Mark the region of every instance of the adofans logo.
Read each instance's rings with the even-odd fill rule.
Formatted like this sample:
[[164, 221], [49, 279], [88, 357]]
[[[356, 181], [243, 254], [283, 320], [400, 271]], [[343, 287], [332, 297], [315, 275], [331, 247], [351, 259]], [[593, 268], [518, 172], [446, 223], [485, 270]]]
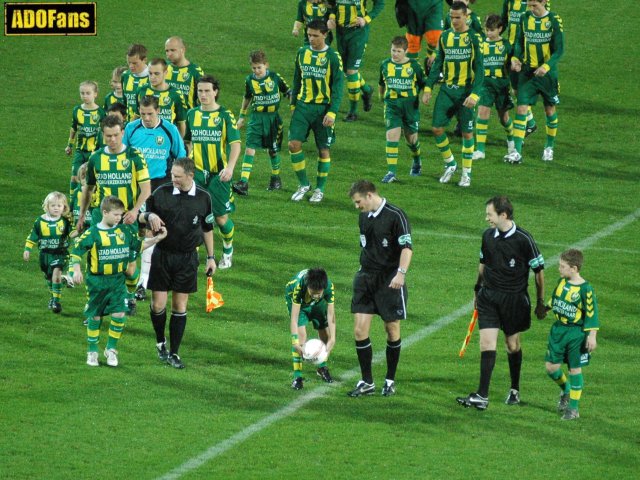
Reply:
[[7, 3], [5, 5], [5, 28], [4, 32], [6, 36], [21, 35], [96, 35], [96, 12], [97, 6], [96, 2], [70, 3]]

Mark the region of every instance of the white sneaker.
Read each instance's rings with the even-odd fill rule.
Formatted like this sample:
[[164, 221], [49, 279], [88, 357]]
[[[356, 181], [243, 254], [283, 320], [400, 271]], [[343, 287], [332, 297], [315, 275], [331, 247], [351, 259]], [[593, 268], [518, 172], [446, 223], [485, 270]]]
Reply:
[[516, 151], [515, 146], [515, 142], [513, 141], [507, 141], [507, 148], [508, 154], [512, 153], [512, 152]]
[[306, 193], [310, 190], [310, 186], [308, 185], [306, 186], [299, 186], [295, 193], [291, 196], [291, 200], [294, 201], [299, 201], [303, 199]]
[[[439, 182], [442, 183], [448, 183], [453, 175], [457, 169], [457, 165], [455, 162], [453, 165], [449, 166], [445, 166], [443, 175], [440, 177]], [[453, 156], [449, 158], [453, 159]]]
[[522, 156], [517, 151], [513, 151], [503, 157], [504, 162], [514, 164], [518, 164], [522, 162]]
[[461, 178], [459, 182], [458, 181], [458, 186], [463, 187], [469, 187], [471, 183], [471, 179], [469, 175], [465, 173], [463, 173]]
[[75, 285], [74, 284], [73, 279], [71, 275], [65, 275], [67, 274], [63, 275], [62, 274], [61, 280], [62, 278], [62, 283], [66, 284], [67, 288], [74, 288]]
[[472, 156], [472, 160], [477, 161], [475, 160], [480, 160], [485, 159], [485, 152], [480, 151], [476, 150], [477, 151], [474, 151]]
[[[105, 349], [104, 354], [107, 360], [107, 365], [113, 367], [119, 366], [118, 365], [118, 358], [117, 356], [118, 352], [114, 349]], [[97, 357], [97, 353], [96, 352], [96, 357]], [[97, 358], [96, 359], [97, 362]]]
[[312, 195], [309, 200], [309, 202], [316, 203], [318, 203], [322, 201], [324, 194], [320, 189], [315, 189], [313, 194]]
[[554, 156], [554, 152], [552, 147], [545, 147], [543, 152], [542, 159], [544, 161], [553, 161]]
[[229, 253], [231, 254], [223, 254], [222, 258], [219, 262], [218, 264], [218, 268], [222, 270], [231, 268], [232, 264], [232, 257], [233, 253]]
[[95, 367], [99, 366], [98, 356], [98, 352], [88, 352], [87, 355], [87, 359], [86, 363], [90, 366]]

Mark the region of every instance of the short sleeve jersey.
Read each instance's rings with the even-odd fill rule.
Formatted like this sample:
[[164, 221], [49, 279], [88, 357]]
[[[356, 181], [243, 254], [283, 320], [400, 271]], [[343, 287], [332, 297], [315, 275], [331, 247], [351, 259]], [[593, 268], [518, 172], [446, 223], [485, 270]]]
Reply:
[[135, 258], [135, 253], [132, 247], [134, 240], [132, 232], [128, 226], [120, 225], [110, 228], [104, 229], [95, 224], [87, 230], [79, 237], [71, 254], [71, 262], [75, 264], [80, 262], [83, 255], [87, 253], [86, 271], [93, 275], [109, 275], [120, 274], [125, 272], [129, 262]]
[[307, 269], [304, 269], [297, 274], [286, 284], [285, 291], [285, 298], [288, 303], [296, 304], [302, 307], [307, 307], [317, 305], [323, 303], [330, 304], [334, 304], [335, 295], [334, 286], [332, 282], [328, 280], [327, 286], [319, 300], [315, 300], [309, 295], [306, 279]]
[[335, 6], [330, 9], [330, 14], [335, 15], [337, 24], [340, 27], [351, 27], [355, 26], [356, 18], [360, 17], [364, 18], [367, 24], [369, 23], [380, 14], [384, 7], [384, 0], [373, 0], [373, 7], [370, 11], [367, 7], [367, 0], [334, 0]]
[[411, 227], [404, 211], [383, 199], [382, 205], [377, 211], [360, 213], [359, 220], [360, 242], [361, 246], [360, 263], [362, 271], [385, 272], [398, 268], [401, 253], [404, 248], [412, 249]]
[[69, 245], [69, 235], [71, 227], [69, 219], [62, 217], [54, 220], [45, 215], [41, 215], [35, 221], [32, 229], [25, 243], [25, 249], [30, 250], [37, 245], [41, 252], [52, 253], [66, 253]]
[[394, 100], [400, 98], [415, 98], [424, 87], [426, 78], [423, 70], [418, 61], [411, 59], [404, 63], [395, 63], [389, 58], [382, 62], [380, 68], [379, 85], [385, 85], [384, 100]]
[[179, 122], [185, 121], [187, 108], [185, 100], [183, 96], [179, 91], [172, 87], [163, 91], [157, 90], [147, 85], [143, 85], [138, 91], [136, 98], [134, 110], [139, 115], [139, 106], [141, 99], [145, 96], [152, 96], [158, 98], [159, 108], [159, 116], [163, 119], [175, 124]]
[[262, 78], [258, 79], [252, 74], [246, 77], [245, 84], [245, 93], [244, 98], [252, 100], [252, 110], [255, 112], [274, 112], [278, 111], [282, 95], [288, 93], [290, 89], [285, 80], [276, 72], [267, 71], [267, 74]]
[[344, 79], [342, 60], [338, 52], [329, 47], [321, 51], [314, 50], [309, 46], [303, 46], [298, 51], [296, 56], [294, 78], [292, 93], [294, 103], [298, 101], [309, 104], [329, 104], [329, 112], [337, 113], [341, 104]]
[[480, 263], [484, 265], [483, 286], [507, 293], [521, 293], [527, 290], [528, 284], [529, 268], [536, 273], [544, 269], [544, 259], [531, 235], [514, 223], [512, 227], [508, 232], [502, 232], [494, 228], [485, 230], [483, 235], [480, 256]]
[[[507, 25], [507, 38], [510, 45], [513, 46], [516, 40], [517, 32], [522, 15], [527, 11], [527, 0], [504, 0], [502, 14], [503, 25]], [[548, 0], [546, 7], [547, 9], [551, 8], [551, 1]]]
[[125, 96], [119, 97], [114, 93], [116, 92], [111, 92], [105, 96], [104, 103], [104, 110], [107, 111], [110, 106], [116, 103], [121, 103], [121, 104], [126, 106], [126, 99], [123, 97]]
[[182, 67], [178, 67], [172, 64], [168, 65], [167, 73], [165, 79], [169, 85], [179, 91], [184, 97], [187, 109], [192, 108], [198, 105], [197, 92], [196, 86], [197, 82], [204, 74], [203, 69], [197, 65], [189, 62], [189, 65]]
[[511, 47], [508, 41], [501, 39], [495, 41], [485, 40], [482, 45], [484, 72], [484, 77], [503, 78], [508, 78], [508, 74], [506, 66], [507, 57], [509, 54]]
[[97, 207], [106, 196], [115, 195], [123, 201], [126, 210], [131, 209], [136, 204], [140, 184], [150, 181], [146, 163], [140, 152], [134, 148], [126, 146], [122, 152], [115, 154], [106, 151], [106, 146], [90, 155], [87, 170], [87, 185], [97, 186], [98, 195], [94, 197], [92, 206]]
[[240, 135], [233, 113], [221, 105], [216, 111], [204, 111], [200, 106], [189, 110], [187, 117], [187, 125], [185, 139], [192, 141], [192, 150], [191, 155], [198, 170], [216, 173], [225, 168], [227, 164], [227, 151], [230, 144], [240, 141]]
[[529, 10], [522, 15], [517, 37], [514, 47], [514, 57], [519, 59], [526, 65], [534, 69], [546, 64], [550, 70], [557, 73], [557, 65], [564, 52], [564, 36], [562, 20], [556, 13], [550, 12], [541, 17], [537, 17]]
[[[71, 195], [69, 204], [70, 210], [72, 214], [74, 222], [77, 226], [78, 222], [80, 213], [82, 194], [82, 185], [78, 185], [74, 190]], [[90, 209], [87, 209], [83, 223], [88, 226], [91, 222], [91, 213]]]
[[598, 306], [596, 296], [592, 286], [589, 282], [585, 282], [579, 285], [574, 285], [562, 277], [553, 292], [551, 303], [551, 307], [556, 321], [566, 325], [580, 325], [584, 331], [595, 330], [599, 330]]
[[81, 104], [73, 108], [71, 128], [76, 132], [75, 144], [77, 149], [86, 152], [92, 152], [99, 148], [101, 140], [100, 123], [106, 114], [103, 108], [99, 107], [89, 110], [85, 110]]

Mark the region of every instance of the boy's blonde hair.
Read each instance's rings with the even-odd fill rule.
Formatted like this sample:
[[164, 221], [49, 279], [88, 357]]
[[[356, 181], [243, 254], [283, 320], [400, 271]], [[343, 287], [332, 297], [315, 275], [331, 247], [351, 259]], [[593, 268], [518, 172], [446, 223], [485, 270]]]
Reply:
[[98, 84], [96, 81], [88, 80], [87, 81], [83, 81], [79, 86], [79, 87], [88, 86], [93, 88], [96, 93], [98, 93], [99, 89]]
[[122, 75], [128, 68], [129, 67], [123, 66], [117, 66], [112, 72], [112, 79], [115, 77], [120, 80]]
[[50, 203], [57, 200], [64, 204], [64, 209], [61, 215], [66, 216], [69, 212], [69, 208], [67, 198], [63, 193], [57, 191], [53, 191], [48, 194], [45, 198], [42, 204], [42, 208], [46, 214], [50, 214], [48, 208]]

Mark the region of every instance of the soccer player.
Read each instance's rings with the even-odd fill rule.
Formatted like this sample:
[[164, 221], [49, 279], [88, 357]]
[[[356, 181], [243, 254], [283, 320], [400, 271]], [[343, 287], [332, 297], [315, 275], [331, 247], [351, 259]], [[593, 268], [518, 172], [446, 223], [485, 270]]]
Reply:
[[326, 44], [327, 24], [321, 20], [314, 20], [307, 25], [307, 34], [310, 44], [299, 49], [296, 55], [291, 101], [294, 108], [291, 119], [288, 137], [288, 146], [294, 171], [300, 185], [290, 200], [297, 201], [302, 200], [311, 187], [307, 175], [302, 143], [306, 141], [310, 132], [313, 131], [318, 154], [317, 178], [316, 187], [309, 201], [316, 204], [322, 201], [330, 166], [330, 148], [335, 140], [335, 119], [341, 103], [343, 84], [342, 62], [339, 54]]
[[78, 239], [71, 255], [74, 272], [73, 280], [78, 286], [84, 279], [80, 264], [81, 258], [86, 252], [87, 256], [86, 278], [88, 295], [88, 300], [83, 314], [88, 318], [87, 329], [88, 350], [86, 364], [93, 367], [99, 366], [98, 351], [100, 328], [104, 316], [111, 315], [108, 338], [104, 354], [110, 367], [118, 367], [118, 352], [116, 348], [124, 328], [127, 290], [125, 284], [125, 272], [129, 273], [135, 269], [135, 262], [131, 262], [132, 258], [131, 245], [133, 239], [131, 230], [125, 225], [121, 224], [125, 210], [125, 204], [117, 196], [109, 195], [103, 198], [100, 204], [101, 220], [83, 233]]
[[398, 144], [403, 130], [407, 144], [412, 153], [413, 163], [409, 175], [416, 176], [421, 174], [420, 144], [418, 140], [419, 119], [420, 121], [418, 96], [425, 86], [425, 78], [423, 70], [417, 60], [408, 57], [408, 40], [404, 37], [394, 37], [391, 43], [391, 57], [381, 62], [379, 82], [380, 95], [384, 97], [385, 110], [384, 114], [386, 129], [386, 156], [388, 171], [382, 180], [383, 184], [397, 181]]
[[[309, 40], [306, 34], [306, 25], [316, 19], [324, 20], [326, 22], [331, 18], [335, 19], [335, 14], [330, 14], [330, 9], [329, 0], [299, 0], [298, 3], [297, 14], [292, 31], [293, 36], [298, 37], [301, 28], [304, 27], [304, 32], [303, 37], [305, 45], [309, 45]], [[326, 40], [327, 45], [331, 45], [333, 38], [333, 34], [329, 31]]]
[[[598, 344], [596, 338], [599, 327], [598, 303], [592, 285], [582, 277], [580, 273], [584, 260], [582, 252], [576, 249], [568, 249], [561, 254], [559, 262], [560, 279], [554, 290], [549, 305], [556, 321], [551, 328], [548, 339], [548, 346], [545, 358], [547, 374], [561, 388], [558, 411], [563, 414], [562, 420], [571, 420], [579, 418], [579, 403], [583, 387], [582, 367], [589, 364], [591, 354]], [[567, 363], [569, 370], [568, 380], [562, 369], [562, 363]]]
[[149, 80], [148, 84], [141, 86], [138, 90], [135, 102], [135, 111], [137, 116], [140, 116], [139, 107], [140, 100], [145, 96], [153, 96], [158, 98], [159, 110], [159, 116], [163, 119], [175, 124], [178, 128], [182, 137], [184, 138], [187, 107], [183, 95], [176, 89], [170, 86], [165, 79], [167, 72], [167, 64], [165, 60], [160, 58], [156, 58], [151, 61], [148, 68]]
[[542, 161], [552, 161], [554, 157], [554, 148], [558, 125], [556, 106], [560, 102], [558, 83], [558, 63], [564, 52], [564, 36], [562, 20], [558, 15], [547, 10], [547, 0], [529, 0], [528, 5], [530, 10], [522, 15], [511, 63], [512, 70], [519, 72], [518, 81], [516, 116], [514, 122], [514, 131], [515, 151], [504, 157], [505, 161], [513, 164], [522, 162], [522, 147], [526, 132], [527, 113], [530, 106], [535, 105], [538, 95], [542, 96], [546, 117], [546, 141], [542, 157]]
[[406, 26], [407, 31], [405, 35], [408, 43], [407, 57], [417, 60], [421, 49], [421, 44], [423, 37], [426, 43], [426, 52], [424, 64], [425, 72], [429, 71], [432, 64], [435, 59], [435, 52], [439, 38], [444, 28], [443, 15], [443, 0], [400, 0], [396, 2], [396, 16], [401, 27]]
[[544, 259], [533, 238], [527, 231], [516, 225], [513, 219], [513, 206], [506, 196], [496, 196], [486, 202], [486, 220], [490, 227], [483, 233], [477, 282], [474, 289], [474, 303], [477, 309], [481, 356], [479, 385], [478, 390], [465, 397], [457, 397], [457, 402], [462, 406], [485, 410], [489, 403], [489, 386], [496, 359], [496, 348], [499, 329], [504, 331], [511, 382], [511, 387], [505, 401], [506, 405], [516, 405], [520, 403], [520, 376], [522, 357], [520, 334], [530, 328], [531, 320], [531, 305], [528, 293], [529, 270], [534, 271], [537, 300], [535, 312], [538, 319], [543, 319], [546, 313], [544, 302]]
[[281, 188], [282, 184], [280, 176], [280, 152], [282, 141], [283, 123], [278, 111], [282, 95], [291, 97], [291, 91], [285, 80], [277, 73], [269, 70], [269, 64], [265, 54], [261, 49], [250, 53], [249, 58], [253, 73], [245, 78], [245, 92], [237, 125], [239, 129], [243, 127], [249, 106], [252, 104], [252, 113], [247, 127], [246, 148], [242, 163], [241, 177], [239, 181], [233, 185], [233, 190], [240, 195], [248, 195], [249, 179], [253, 166], [256, 149], [261, 148], [268, 149], [271, 165], [271, 178], [267, 190], [277, 190]]
[[[475, 12], [473, 12], [469, 6], [470, 3], [475, 3], [475, 0], [455, 0], [462, 2], [467, 8], [467, 17], [466, 22], [470, 30], [474, 33], [481, 35], [483, 34], [482, 28], [482, 24], [479, 18]], [[451, 29], [452, 27], [451, 10], [448, 15], [445, 16], [444, 23], [444, 29]], [[451, 6], [453, 3], [451, 1]]]
[[337, 47], [343, 62], [346, 77], [349, 102], [349, 111], [344, 120], [350, 122], [357, 120], [357, 107], [359, 99], [362, 95], [364, 112], [370, 111], [372, 107], [373, 88], [366, 83], [360, 72], [363, 58], [369, 36], [370, 24], [380, 13], [384, 7], [384, 0], [373, 0], [373, 8], [369, 11], [366, 6], [367, 1], [359, 0], [335, 0], [335, 4], [330, 13], [330, 18], [327, 23], [329, 29], [336, 29]]
[[359, 180], [351, 186], [349, 194], [356, 208], [360, 210], [359, 225], [361, 250], [360, 257], [360, 270], [356, 273], [353, 283], [353, 293], [351, 311], [354, 315], [354, 331], [356, 352], [362, 376], [353, 390], [347, 394], [352, 397], [375, 394], [375, 386], [372, 373], [372, 346], [369, 335], [372, 318], [376, 314], [382, 318], [387, 336], [386, 358], [387, 362], [387, 370], [384, 384], [381, 392], [384, 397], [395, 394], [395, 377], [401, 349], [400, 321], [406, 318], [407, 287], [405, 282], [413, 252], [410, 225], [406, 215], [403, 210], [388, 202], [378, 194], [375, 185], [365, 180]]
[[234, 224], [230, 215], [235, 209], [231, 192], [231, 183], [234, 169], [241, 151], [240, 136], [233, 113], [216, 102], [220, 92], [220, 86], [217, 79], [207, 74], [198, 80], [197, 89], [200, 106], [190, 109], [187, 115], [187, 127], [185, 139], [188, 143], [190, 157], [195, 161], [195, 182], [209, 191], [212, 201], [212, 212], [223, 239], [223, 254], [218, 266], [221, 270], [232, 267]]
[[[335, 345], [336, 336], [335, 309], [334, 302], [335, 298], [334, 285], [328, 278], [325, 270], [321, 268], [304, 269], [296, 274], [287, 284], [285, 288], [285, 298], [290, 317], [290, 326], [292, 342], [293, 379], [292, 387], [295, 391], [303, 388], [302, 365], [302, 347], [307, 340], [306, 325], [311, 322], [319, 337], [326, 345], [329, 355]], [[316, 373], [327, 383], [333, 383], [326, 361], [318, 365]]]
[[124, 97], [122, 83], [122, 75], [128, 68], [124, 66], [120, 66], [115, 68], [112, 73], [112, 77], [110, 82], [112, 91], [108, 93], [105, 97], [104, 102], [104, 110], [107, 111], [112, 104], [117, 103], [126, 104], [126, 100]]
[[136, 119], [135, 108], [137, 93], [140, 87], [148, 83], [147, 49], [144, 45], [138, 44], [131, 44], [127, 51], [127, 60], [128, 70], [122, 73], [121, 82], [126, 108], [127, 106], [127, 122]]
[[70, 219], [68, 218], [69, 212], [66, 196], [59, 192], [52, 192], [47, 195], [42, 205], [44, 213], [37, 218], [29, 235], [26, 240], [23, 253], [23, 261], [29, 261], [31, 251], [36, 244], [39, 249], [39, 261], [41, 270], [44, 274], [50, 294], [48, 308], [55, 313], [59, 313], [63, 310], [60, 302], [62, 287], [62, 273], [67, 261], [68, 251], [68, 241], [71, 229]]
[[468, 23], [467, 6], [462, 2], [457, 1], [452, 4], [449, 14], [453, 28], [444, 31], [439, 40], [437, 56], [426, 82], [427, 86], [426, 103], [431, 99], [431, 90], [442, 72], [444, 81], [436, 100], [433, 113], [432, 128], [438, 148], [445, 163], [443, 175], [439, 179], [440, 183], [448, 183], [457, 169], [457, 164], [451, 151], [448, 138], [444, 130], [453, 116], [456, 115], [462, 131], [462, 151], [463, 171], [458, 186], [469, 187], [471, 183], [472, 158], [474, 145], [473, 132], [474, 108], [478, 100], [484, 77], [482, 52], [481, 47], [482, 40], [480, 35], [470, 30]]
[[98, 84], [93, 81], [84, 81], [79, 85], [80, 97], [83, 103], [73, 108], [72, 119], [68, 143], [65, 149], [65, 153], [70, 156], [73, 152], [70, 186], [70, 193], [72, 193], [79, 184], [77, 174], [79, 167], [86, 162], [93, 151], [100, 147], [100, 122], [106, 116], [105, 112], [95, 101], [98, 95]]
[[[180, 158], [175, 161], [172, 167], [172, 183], [163, 185], [154, 191], [147, 203], [147, 211], [139, 216], [139, 221], [156, 232], [166, 227], [167, 235], [154, 249], [148, 286], [152, 291], [150, 317], [156, 336], [156, 346], [159, 359], [178, 369], [183, 369], [184, 365], [178, 353], [186, 326], [189, 294], [197, 291], [198, 252], [196, 248], [204, 242], [207, 254], [206, 273], [212, 275], [216, 269], [214, 250], [213, 225], [208, 221], [212, 213], [212, 200], [207, 190], [198, 186], [194, 180], [195, 168], [193, 160], [186, 158]], [[169, 332], [170, 345], [167, 351], [165, 334], [166, 318], [166, 308], [169, 290], [172, 292]], [[200, 101], [206, 103], [206, 98], [200, 95]]]
[[500, 15], [492, 14], [487, 16], [485, 23], [486, 36], [482, 46], [484, 69], [484, 79], [478, 103], [478, 111], [476, 119], [476, 144], [472, 159], [477, 160], [486, 158], [485, 147], [491, 108], [494, 104], [498, 113], [500, 122], [504, 128], [507, 140], [507, 153], [511, 153], [515, 148], [513, 138], [513, 123], [508, 112], [514, 107], [511, 99], [507, 69], [507, 58], [511, 48], [509, 43], [502, 38], [503, 25]]
[[185, 55], [186, 51], [186, 47], [182, 38], [173, 36], [165, 41], [165, 53], [169, 63], [165, 77], [168, 84], [182, 93], [188, 108], [192, 108], [198, 105], [198, 101], [196, 87], [197, 82], [204, 74], [202, 68], [188, 60]]

